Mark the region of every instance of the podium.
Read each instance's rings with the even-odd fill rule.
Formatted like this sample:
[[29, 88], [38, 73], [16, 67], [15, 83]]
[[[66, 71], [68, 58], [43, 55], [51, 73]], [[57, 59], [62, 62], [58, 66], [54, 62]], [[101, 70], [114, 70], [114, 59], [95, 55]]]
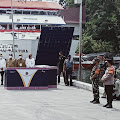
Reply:
[[39, 66], [32, 68], [14, 68], [16, 67], [11, 68], [7, 68], [5, 72], [5, 88], [9, 90], [14, 89], [44, 89], [53, 88], [57, 88], [57, 67], [44, 66], [43, 68], [43, 66], [37, 67]]

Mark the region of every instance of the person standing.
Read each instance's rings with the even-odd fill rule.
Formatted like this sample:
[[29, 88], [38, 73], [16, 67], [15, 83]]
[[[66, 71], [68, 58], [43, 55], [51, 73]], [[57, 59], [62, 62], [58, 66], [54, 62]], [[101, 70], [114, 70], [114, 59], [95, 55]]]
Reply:
[[33, 57], [32, 59], [32, 54], [29, 54], [29, 55], [28, 59], [27, 57], [25, 63], [27, 68], [31, 68], [35, 66], [35, 61]]
[[95, 98], [91, 101], [90, 102], [94, 104], [99, 104], [100, 103], [99, 98], [99, 76], [100, 70], [99, 63], [99, 59], [98, 58], [94, 58], [93, 62], [95, 65], [92, 70], [91, 74], [90, 79], [92, 83], [93, 97]]
[[9, 59], [7, 59], [6, 66], [7, 67], [15, 67], [15, 60], [13, 58], [13, 54], [9, 54]]
[[[104, 75], [105, 71], [107, 68], [107, 61], [106, 61], [108, 57], [106, 56], [105, 55], [103, 60], [103, 56], [100, 55], [96, 57], [99, 58], [100, 62], [99, 63], [100, 69], [100, 73], [99, 77], [101, 81], [102, 76]], [[100, 97], [102, 98], [106, 98], [105, 88], [103, 84], [104, 90], [104, 92], [102, 96]], [[104, 59], [105, 59], [105, 60], [104, 61]]]
[[19, 54], [19, 57], [17, 61], [16, 62], [16, 67], [26, 67], [25, 63], [25, 59], [24, 61], [22, 54]]
[[63, 71], [63, 66], [65, 59], [65, 57], [62, 52], [59, 52], [59, 56], [58, 69], [58, 83], [60, 83], [60, 78], [61, 72], [63, 74], [64, 82], [65, 84], [65, 73]]
[[104, 84], [105, 86], [105, 90], [107, 97], [107, 104], [102, 107], [111, 108], [112, 108], [113, 94], [112, 96], [113, 92], [114, 78], [115, 69], [113, 65], [113, 60], [109, 59], [108, 61], [107, 59], [107, 64], [108, 66], [106, 70], [104, 75], [103, 76], [101, 80]]
[[[73, 62], [71, 60], [71, 55], [67, 55], [69, 56], [66, 58], [69, 58], [65, 60], [64, 65], [63, 71], [65, 72], [65, 79], [66, 77], [65, 82], [66, 87], [67, 86], [71, 85], [70, 86], [74, 85], [72, 83], [72, 73], [74, 70]], [[69, 76], [70, 78], [70, 83], [68, 80]]]
[[0, 68], [1, 80], [1, 85], [3, 85], [3, 79], [4, 73], [6, 66], [6, 62], [1, 53], [0, 56]]
[[105, 61], [103, 60], [103, 56], [100, 55], [96, 57], [101, 61], [99, 61], [100, 73], [99, 75], [100, 79], [101, 79], [105, 72], [105, 68], [104, 67]]

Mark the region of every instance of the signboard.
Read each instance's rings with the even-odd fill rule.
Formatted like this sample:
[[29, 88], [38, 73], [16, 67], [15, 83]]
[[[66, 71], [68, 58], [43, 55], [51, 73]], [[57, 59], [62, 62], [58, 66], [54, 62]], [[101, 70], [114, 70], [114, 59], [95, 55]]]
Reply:
[[15, 26], [15, 30], [36, 30], [38, 29], [34, 26], [30, 27], [31, 26], [21, 26], [20, 28], [16, 27]]
[[[23, 58], [25, 58], [26, 59], [30, 53], [32, 53], [34, 58], [35, 59], [36, 59], [37, 47], [38, 49], [37, 45], [38, 47], [38, 41], [40, 40], [15, 40], [15, 58], [18, 59], [20, 53], [21, 54], [22, 53], [23, 54]], [[11, 40], [0, 40], [0, 53], [2, 53], [4, 58], [7, 59], [8, 59], [9, 54], [13, 54], [13, 41]]]

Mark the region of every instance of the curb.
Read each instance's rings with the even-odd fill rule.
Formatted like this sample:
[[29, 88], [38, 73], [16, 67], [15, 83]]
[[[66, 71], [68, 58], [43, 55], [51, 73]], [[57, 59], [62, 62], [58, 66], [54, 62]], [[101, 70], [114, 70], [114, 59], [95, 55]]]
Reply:
[[[75, 80], [73, 80], [73, 86], [77, 87], [78, 88], [84, 89], [90, 91], [92, 91], [92, 85], [88, 83], [83, 82]], [[99, 87], [99, 93], [102, 94], [104, 93], [104, 88], [103, 87]]]

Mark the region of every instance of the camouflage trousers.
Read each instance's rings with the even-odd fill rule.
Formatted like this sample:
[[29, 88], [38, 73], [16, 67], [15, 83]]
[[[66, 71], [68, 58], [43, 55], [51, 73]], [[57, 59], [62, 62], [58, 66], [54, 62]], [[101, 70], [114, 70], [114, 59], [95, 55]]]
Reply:
[[93, 95], [94, 99], [97, 100], [99, 99], [99, 80], [97, 79], [93, 79], [92, 81], [92, 85]]

